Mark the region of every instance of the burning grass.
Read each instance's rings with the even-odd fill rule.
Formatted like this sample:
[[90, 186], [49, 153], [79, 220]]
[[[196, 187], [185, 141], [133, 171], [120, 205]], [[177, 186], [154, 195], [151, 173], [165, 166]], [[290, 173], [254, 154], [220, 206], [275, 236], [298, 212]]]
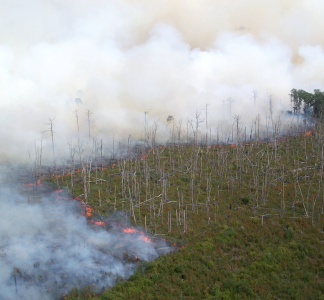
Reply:
[[[93, 213], [94, 208], [87, 204], [79, 197], [70, 198], [64, 189], [51, 190], [46, 183], [37, 182], [37, 185], [31, 184], [22, 184], [25, 193], [20, 194], [15, 191], [0, 187], [0, 193], [2, 200], [0, 204], [1, 210], [6, 211], [6, 215], [0, 221], [0, 227], [4, 230], [0, 231], [0, 267], [3, 272], [0, 281], [1, 292], [0, 298], [9, 299], [16, 296], [20, 299], [61, 299], [60, 295], [68, 293], [75, 286], [83, 288], [89, 285], [93, 291], [97, 292], [109, 287], [124, 278], [128, 278], [134, 271], [141, 260], [151, 260], [163, 253], [171, 251], [163, 239], [153, 239], [143, 232], [130, 225], [125, 214], [116, 212], [108, 218]], [[30, 201], [30, 198], [37, 198], [38, 202]], [[33, 196], [27, 196], [31, 191]]]

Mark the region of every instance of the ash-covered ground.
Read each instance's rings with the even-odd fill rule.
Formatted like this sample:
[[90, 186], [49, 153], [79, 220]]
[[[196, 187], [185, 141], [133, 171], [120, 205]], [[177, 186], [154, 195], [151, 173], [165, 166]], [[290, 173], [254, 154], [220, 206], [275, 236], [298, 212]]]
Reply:
[[84, 205], [79, 201], [70, 199], [63, 191], [59, 192], [53, 191], [44, 185], [37, 187], [33, 184], [24, 182], [18, 176], [12, 181], [7, 173], [1, 171], [0, 202], [0, 299], [59, 299], [61, 295], [68, 292], [75, 287], [92, 286], [94, 290], [99, 291], [115, 284], [118, 277], [128, 278], [134, 271], [140, 261], [154, 259], [164, 252], [172, 251], [164, 240], [158, 240], [148, 236], [139, 228], [132, 228], [124, 213], [117, 213], [110, 217], [93, 220], [83, 215]]

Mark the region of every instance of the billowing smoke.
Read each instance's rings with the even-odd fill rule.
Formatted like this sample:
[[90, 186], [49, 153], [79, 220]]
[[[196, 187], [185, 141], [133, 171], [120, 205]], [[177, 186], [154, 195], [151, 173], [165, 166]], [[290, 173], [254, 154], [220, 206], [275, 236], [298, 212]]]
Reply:
[[[143, 137], [144, 111], [153, 108], [148, 115], [148, 121], [158, 120], [158, 135], [163, 138], [167, 116], [172, 115], [176, 122], [193, 118], [195, 110], [202, 111], [208, 102], [209, 127], [214, 128], [220, 120], [230, 121], [228, 102], [224, 108], [221, 100], [234, 99], [231, 115], [240, 114], [242, 122], [249, 123], [258, 112], [264, 120], [269, 113], [269, 95], [272, 95], [273, 111], [287, 110], [290, 106], [288, 92], [295, 87], [311, 91], [315, 88], [323, 89], [324, 77], [322, 70], [324, 65], [323, 41], [324, 37], [323, 2], [319, 0], [282, 1], [278, 0], [245, 0], [241, 1], [209, 0], [196, 1], [150, 0], [46, 1], [35, 0], [29, 1], [16, 0], [12, 1], [1, 1], [0, 25], [0, 140], [7, 146], [1, 148], [2, 159], [14, 157], [27, 157], [27, 150], [31, 151], [34, 141], [42, 139], [47, 150], [51, 138], [48, 130], [48, 117], [55, 118], [56, 143], [64, 148], [71, 137], [76, 137], [77, 127], [74, 111], [78, 108], [80, 135], [88, 137], [88, 130], [85, 109], [92, 110], [91, 135], [106, 135], [109, 140], [129, 137], [136, 139]], [[258, 90], [255, 108], [252, 94], [253, 90]]]
[[[37, 202], [31, 203], [27, 196], [18, 193], [8, 188], [0, 187], [0, 208], [1, 212], [0, 227], [0, 299], [58, 299], [60, 295], [69, 291], [75, 287], [91, 286], [95, 290], [100, 291], [104, 288], [114, 285], [118, 276], [127, 278], [136, 270], [138, 260], [152, 260], [162, 253], [170, 250], [163, 241], [153, 242], [142, 233], [138, 233], [133, 229], [127, 230], [134, 233], [124, 233], [127, 220], [120, 217], [116, 219], [110, 218], [109, 231], [97, 225], [91, 229], [82, 215], [76, 201], [58, 199], [57, 194], [39, 198]], [[156, 248], [163, 248], [163, 250], [156, 250]]]

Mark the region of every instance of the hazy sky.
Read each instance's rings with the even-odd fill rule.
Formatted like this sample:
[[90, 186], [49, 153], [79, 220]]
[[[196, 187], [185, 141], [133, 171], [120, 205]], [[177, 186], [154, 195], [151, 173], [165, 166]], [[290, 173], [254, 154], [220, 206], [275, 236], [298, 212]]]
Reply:
[[[88, 134], [84, 111], [90, 108], [93, 112], [92, 132], [97, 135], [103, 134], [139, 138], [143, 130], [144, 111], [151, 108], [149, 123], [158, 118], [162, 137], [167, 115], [173, 115], [175, 120], [192, 118], [196, 109], [203, 112], [205, 103], [209, 103], [209, 120], [211, 128], [223, 118], [229, 122], [229, 109], [226, 104], [224, 117], [222, 101], [230, 97], [235, 99], [231, 115], [240, 114], [243, 122], [249, 123], [258, 111], [265, 116], [268, 112], [268, 96], [272, 95], [275, 110], [279, 108], [280, 99], [284, 109], [289, 107], [289, 91], [293, 88], [301, 88], [312, 92], [314, 88], [323, 89], [324, 77], [324, 55], [323, 51], [324, 33], [324, 2], [319, 0], [288, 1], [278, 0], [239, 0], [235, 1], [201, 0], [154, 0], [130, 1], [114, 0], [74, 1], [0, 0], [0, 132], [2, 158], [27, 156], [27, 150], [32, 151], [34, 141], [42, 138], [46, 147], [50, 137], [49, 132], [41, 133], [48, 128], [48, 117], [55, 118], [56, 140], [65, 148], [68, 139], [76, 135], [77, 129], [73, 110], [79, 109], [81, 133]], [[257, 107], [254, 111], [252, 90], [258, 90]], [[81, 98], [83, 103], [77, 106], [74, 98]]]

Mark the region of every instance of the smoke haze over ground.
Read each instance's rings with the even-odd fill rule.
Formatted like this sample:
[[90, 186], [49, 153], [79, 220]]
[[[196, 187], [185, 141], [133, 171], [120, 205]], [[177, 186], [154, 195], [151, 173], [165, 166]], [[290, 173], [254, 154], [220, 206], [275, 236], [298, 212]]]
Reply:
[[[196, 109], [201, 110], [209, 103], [209, 126], [213, 127], [221, 120], [229, 121], [229, 109], [226, 103], [224, 115], [221, 99], [234, 98], [232, 114], [241, 114], [242, 122], [249, 123], [258, 111], [263, 117], [269, 112], [268, 95], [272, 94], [274, 110], [289, 109], [289, 92], [293, 86], [311, 91], [315, 88], [323, 88], [324, 76], [321, 71], [324, 65], [323, 40], [324, 21], [321, 14], [324, 9], [324, 4], [321, 0], [279, 1], [261, 1], [249, 0], [241, 1], [207, 0], [198, 1], [148, 0], [136, 1], [116, 0], [78, 1], [2, 0], [0, 16], [0, 122], [1, 127], [0, 138], [7, 146], [1, 149], [3, 159], [25, 155], [27, 149], [32, 149], [35, 140], [50, 141], [50, 134], [46, 130], [49, 117], [55, 118], [55, 133], [63, 148], [69, 138], [76, 135], [77, 127], [73, 111], [79, 108], [80, 132], [87, 136], [86, 109], [93, 111], [92, 133], [127, 138], [130, 134], [135, 140], [143, 136], [144, 111], [153, 108], [148, 117], [151, 122], [158, 118], [160, 127], [165, 128], [167, 115], [173, 115], [176, 121], [187, 118], [192, 119]], [[252, 90], [258, 90], [257, 108], [253, 109]], [[75, 98], [81, 99], [83, 104], [76, 104]], [[158, 136], [164, 138], [162, 129]]]
[[[0, 187], [0, 208], [3, 214], [0, 220], [0, 299], [8, 300], [13, 299], [58, 299], [60, 295], [69, 291], [75, 287], [82, 287], [90, 285], [99, 291], [104, 287], [113, 286], [118, 275], [128, 279], [136, 267], [135, 255], [141, 260], [151, 260], [159, 256], [163, 252], [154, 250], [166, 246], [165, 241], [151, 242], [145, 241], [142, 234], [127, 234], [115, 225], [116, 219], [110, 218], [112, 228], [109, 232], [98, 226], [92, 229], [87, 225], [85, 217], [81, 215], [77, 201], [57, 198], [56, 194], [41, 198], [39, 203], [29, 204], [28, 197], [8, 188]], [[120, 216], [118, 222], [122, 222], [126, 225], [127, 221]], [[16, 298], [15, 276], [17, 284], [17, 298]], [[126, 260], [123, 253], [127, 253]], [[165, 247], [163, 251], [169, 251]]]

